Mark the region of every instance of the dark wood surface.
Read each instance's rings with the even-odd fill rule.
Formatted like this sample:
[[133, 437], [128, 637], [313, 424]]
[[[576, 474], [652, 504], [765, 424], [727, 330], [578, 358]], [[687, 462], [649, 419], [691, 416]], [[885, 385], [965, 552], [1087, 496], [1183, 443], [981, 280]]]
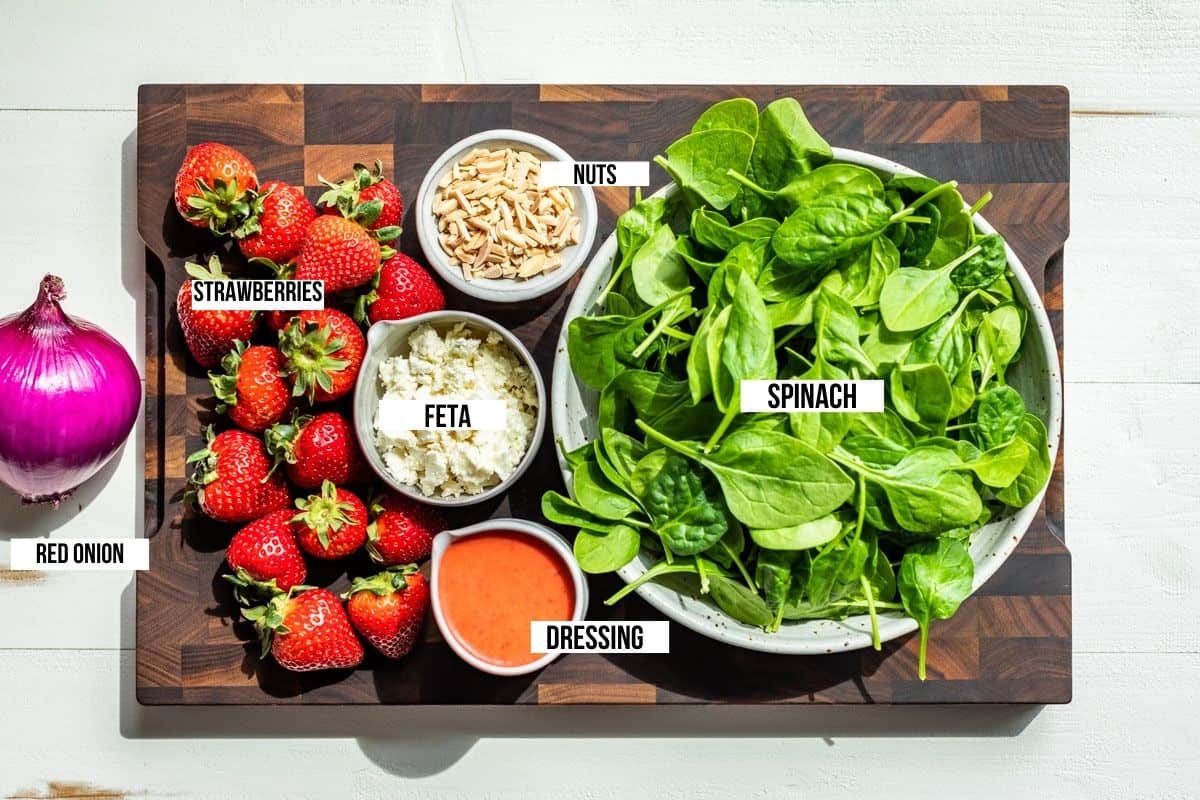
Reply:
[[[147, 248], [145, 521], [151, 542], [151, 570], [137, 575], [137, 698], [144, 704], [339, 704], [833, 703], [1057, 703], [1071, 700], [1071, 558], [1064, 544], [1062, 448], [1043, 507], [1023, 541], [997, 574], [947, 622], [935, 623], [929, 647], [929, 681], [916, 681], [916, 636], [888, 643], [880, 654], [867, 650], [819, 656], [771, 656], [721, 645], [673, 624], [671, 655], [568, 655], [532, 677], [500, 679], [477, 672], [454, 656], [430, 622], [414, 655], [396, 665], [371, 657], [357, 670], [294, 675], [260, 659], [221, 579], [224, 549], [234, 528], [208, 522], [182, 506], [186, 455], [200, 444], [201, 425], [213, 420], [211, 393], [202, 370], [187, 358], [173, 306], [185, 262], [213, 251], [215, 240], [178, 219], [171, 200], [173, 176], [189, 145], [213, 138], [240, 147], [253, 159], [260, 177], [302, 184], [315, 199], [319, 176], [342, 178], [353, 162], [382, 159], [410, 204], [427, 167], [450, 143], [475, 131], [512, 127], [545, 135], [582, 160], [646, 160], [686, 131], [703, 108], [717, 100], [741, 94], [763, 103], [787, 94], [799, 98], [815, 127], [835, 145], [875, 152], [937, 177], [956, 177], [968, 202], [990, 190], [996, 196], [984, 214], [1006, 237], [1039, 285], [1062, 353], [1062, 248], [1068, 234], [1069, 104], [1065, 88], [1037, 86], [706, 86], [412, 85], [372, 86], [278, 85], [147, 85], [139, 88], [138, 157], [138, 227]], [[533, 351], [547, 379], [572, 282], [562, 293], [522, 308], [499, 307], [449, 295], [449, 305], [486, 313], [514, 330]], [[456, 512], [451, 524], [507, 515], [537, 519], [540, 494], [561, 482], [549, 435], [534, 465], [501, 502]], [[597, 189], [600, 218], [597, 247], [633, 194], [625, 188]], [[613, 610], [594, 603], [593, 617], [656, 618], [657, 614], [634, 596]], [[421, 258], [409, 209], [400, 248]], [[620, 584], [613, 575], [593, 579], [592, 597], [605, 597]], [[339, 588], [347, 584], [344, 572], [311, 575], [309, 580]], [[656, 167], [651, 174], [655, 189], [667, 180]]]

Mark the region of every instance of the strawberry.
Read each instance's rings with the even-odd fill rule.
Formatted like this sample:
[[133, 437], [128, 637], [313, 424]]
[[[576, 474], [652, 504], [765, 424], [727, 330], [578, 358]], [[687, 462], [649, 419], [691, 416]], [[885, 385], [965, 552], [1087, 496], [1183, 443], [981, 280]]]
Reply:
[[282, 377], [283, 357], [278, 348], [264, 345], [248, 346], [238, 339], [232, 351], [225, 355], [221, 363], [223, 373], [209, 372], [209, 379], [215, 395], [220, 402], [216, 407], [217, 413], [226, 413], [235, 424], [246, 431], [259, 432], [283, 419], [291, 406], [292, 400], [288, 385]]
[[292, 517], [300, 546], [305, 552], [318, 558], [334, 560], [349, 556], [361, 548], [367, 538], [367, 510], [362, 501], [350, 491], [337, 487], [330, 481], [323, 481], [320, 493], [296, 499], [296, 505], [300, 512]]
[[261, 191], [252, 193], [249, 205], [249, 215], [233, 233], [242, 254], [248, 258], [262, 258], [278, 263], [288, 263], [298, 255], [307, 229], [318, 213], [301, 188], [275, 181], [263, 184]]
[[271, 512], [238, 530], [231, 539], [225, 558], [235, 573], [222, 576], [235, 586], [235, 595], [241, 603], [248, 603], [255, 597], [269, 597], [303, 583], [306, 577], [306, 566], [296, 540], [291, 521], [294, 512], [286, 508]]
[[306, 396], [309, 402], [329, 402], [344, 396], [354, 387], [366, 350], [365, 338], [355, 322], [344, 312], [328, 309], [300, 311], [287, 324], [279, 335], [280, 347], [285, 357], [284, 371], [292, 385], [294, 396]]
[[354, 633], [342, 604], [336, 595], [323, 588], [297, 587], [287, 593], [277, 595], [264, 605], [244, 610], [243, 617], [254, 624], [262, 643], [262, 658], [270, 653], [281, 667], [292, 671], [303, 672], [327, 669], [342, 669], [356, 667], [364, 658], [364, 648]]
[[181, 216], [191, 225], [201, 228], [207, 227], [214, 233], [222, 235], [238, 227], [251, 211], [251, 192], [259, 187], [254, 166], [246, 156], [234, 148], [215, 142], [205, 142], [195, 146], [189, 150], [175, 178], [174, 197], [176, 207]]
[[366, 465], [351, 425], [341, 413], [329, 411], [312, 416], [293, 414], [290, 422], [276, 424], [267, 429], [265, 437], [268, 453], [274, 456], [277, 464], [281, 461], [285, 462], [288, 479], [302, 489], [311, 490], [318, 488], [327, 480], [339, 485], [356, 481], [364, 477]]
[[[324, 288], [327, 295], [360, 286], [371, 280], [378, 270], [383, 252], [378, 242], [357, 222], [337, 216], [320, 216], [309, 225], [296, 261], [293, 276], [298, 279], [319, 279], [325, 282]], [[388, 255], [395, 251], [387, 248]]]
[[294, 317], [300, 312], [296, 311], [285, 311], [273, 310], [262, 313], [267, 328], [277, 332], [277, 333], [283, 330], [291, 320]]
[[[254, 311], [238, 311], [196, 310], [192, 308], [191, 279], [184, 279], [176, 298], [177, 312], [187, 348], [197, 362], [205, 368], [213, 368], [221, 361], [222, 357], [232, 349], [237, 340], [249, 340], [259, 325]], [[212, 256], [207, 269], [197, 264], [187, 263], [185, 268], [189, 275], [201, 280], [228, 280], [218, 257]]]
[[403, 202], [399, 188], [383, 176], [383, 162], [376, 159], [374, 172], [360, 162], [353, 165], [353, 177], [337, 184], [320, 179], [330, 189], [319, 198], [324, 214], [339, 214], [360, 224], [369, 230], [376, 239], [382, 242], [392, 242], [402, 233], [400, 226], [403, 214]]
[[347, 599], [347, 611], [352, 625], [368, 642], [387, 658], [400, 659], [412, 650], [425, 619], [430, 601], [429, 587], [424, 575], [416, 571], [416, 565], [410, 565], [390, 569], [369, 578], [356, 577], [347, 593], [343, 597]]
[[368, 526], [367, 550], [373, 560], [386, 566], [422, 561], [429, 557], [434, 536], [446, 528], [445, 521], [435, 509], [399, 495], [389, 493], [373, 500], [370, 506], [372, 520]]
[[271, 474], [271, 463], [259, 438], [247, 432], [235, 429], [228, 430], [214, 436], [211, 426], [206, 430], [207, 446], [189, 456], [186, 463], [195, 465], [185, 500], [195, 499], [201, 511], [214, 520], [227, 523], [245, 523], [287, 506], [290, 502], [289, 492], [281, 476]]
[[354, 316], [361, 322], [375, 323], [381, 320], [398, 320], [431, 311], [440, 310], [445, 307], [444, 294], [429, 272], [409, 256], [399, 252], [382, 264], [380, 271], [371, 284], [368, 291], [359, 297]]

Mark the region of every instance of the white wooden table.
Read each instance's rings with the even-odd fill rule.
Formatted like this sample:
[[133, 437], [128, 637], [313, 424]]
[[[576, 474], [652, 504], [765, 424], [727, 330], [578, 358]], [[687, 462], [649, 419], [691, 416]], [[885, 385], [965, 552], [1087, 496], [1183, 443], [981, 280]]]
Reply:
[[0, 495], [0, 797], [256, 797], [591, 798], [861, 797], [866, 793], [984, 797], [1184, 798], [1200, 796], [1200, 488], [1196, 457], [1200, 408], [1200, 166], [1200, 5], [1193, 2], [1036, 0], [985, 4], [815, 3], [487, 3], [191, 2], [56, 3], [0, 1], [0, 314], [26, 307], [42, 274], [52, 270], [68, 282], [68, 310], [103, 325], [141, 361], [143, 264], [134, 224], [135, 87], [142, 82], [396, 82], [449, 81], [864, 83], [1062, 83], [1072, 89], [1072, 236], [1067, 248], [1067, 517], [1074, 562], [1075, 701], [1046, 709], [528, 709], [493, 711], [141, 709], [132, 697], [132, 584], [128, 575], [86, 573], [28, 576], [5, 571], [10, 539], [54, 531], [56, 536], [128, 536], [141, 529], [141, 429], [115, 463], [58, 512], [20, 508], [8, 492]]

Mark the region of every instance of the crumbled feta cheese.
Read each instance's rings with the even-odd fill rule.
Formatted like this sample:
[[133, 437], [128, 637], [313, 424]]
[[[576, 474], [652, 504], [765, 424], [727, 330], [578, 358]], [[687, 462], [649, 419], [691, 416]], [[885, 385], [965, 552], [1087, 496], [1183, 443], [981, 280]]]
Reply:
[[[374, 420], [377, 446], [387, 469], [397, 481], [416, 487], [421, 493], [431, 496], [474, 495], [504, 480], [517, 469], [530, 445], [537, 420], [538, 402], [536, 383], [528, 368], [496, 332], [483, 335], [460, 324], [441, 335], [429, 324], [419, 326], [408, 338], [410, 354], [386, 359], [380, 364], [379, 377], [384, 393]], [[506, 426], [500, 430], [410, 430], [397, 427], [393, 401], [439, 397], [503, 400], [506, 411]]]

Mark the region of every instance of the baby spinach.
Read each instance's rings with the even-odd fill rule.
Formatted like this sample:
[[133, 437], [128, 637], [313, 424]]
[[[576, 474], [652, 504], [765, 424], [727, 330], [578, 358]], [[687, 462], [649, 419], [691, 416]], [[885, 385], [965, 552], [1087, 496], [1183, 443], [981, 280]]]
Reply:
[[615, 524], [602, 533], [582, 529], [577, 532], [573, 544], [573, 553], [581, 569], [586, 573], [599, 574], [616, 571], [635, 558], [641, 547], [641, 535], [631, 527], [621, 524]]
[[842, 191], [819, 195], [794, 211], [786, 218], [771, 237], [772, 249], [783, 262], [800, 269], [811, 269], [846, 256], [882, 234], [892, 219], [892, 211], [880, 195]]
[[816, 519], [833, 511], [848, 499], [853, 490], [853, 483], [830, 459], [791, 436], [779, 432], [742, 428], [730, 433], [715, 452], [705, 453], [696, 445], [672, 441], [640, 420], [636, 423], [652, 440], [696, 461], [710, 471], [721, 485], [726, 502], [735, 517], [750, 528], [780, 528]]
[[1002, 489], [1010, 485], [1022, 472], [1030, 454], [1029, 447], [1022, 438], [1014, 438], [1007, 443], [978, 454], [965, 462], [964, 466], [974, 472], [984, 485], [994, 488]]
[[640, 510], [637, 504], [609, 482], [595, 461], [589, 461], [577, 468], [573, 474], [573, 493], [578, 505], [596, 517], [609, 520], [622, 520]]
[[690, 463], [678, 455], [670, 454], [646, 487], [643, 499], [655, 530], [675, 555], [686, 556], [701, 553], [716, 543], [728, 531], [724, 511], [709, 495], [701, 475], [693, 469]]
[[1017, 354], [1021, 343], [1021, 317], [1015, 305], [1005, 304], [998, 307], [982, 316], [976, 334], [976, 350], [978, 354], [981, 375], [979, 384], [984, 387], [992, 377], [998, 377], [1003, 382], [1005, 369]]
[[819, 547], [837, 537], [842, 527], [841, 521], [833, 515], [827, 515], [811, 521], [781, 528], [767, 529], [750, 528], [750, 537], [760, 547], [767, 550], [798, 551]]
[[748, 98], [732, 98], [712, 105], [698, 117], [691, 130], [695, 133], [712, 129], [728, 129], [741, 130], [755, 138], [759, 132], [759, 116], [756, 104]]
[[973, 589], [974, 565], [967, 550], [962, 543], [951, 539], [941, 538], [934, 541], [916, 544], [908, 549], [901, 560], [897, 582], [900, 598], [906, 611], [920, 626], [920, 639], [918, 659], [918, 675], [923, 681], [926, 677], [926, 662], [929, 627], [933, 620], [950, 618]]
[[654, 161], [664, 168], [682, 189], [692, 192], [714, 209], [723, 210], [729, 206], [740, 190], [740, 184], [729, 176], [729, 170], [744, 172], [748, 167], [755, 138], [745, 131], [725, 128], [712, 128], [692, 133], [676, 141], [666, 149], [666, 157], [656, 157]]
[[897, 464], [886, 467], [870, 466], [848, 456], [845, 451], [834, 457], [839, 463], [858, 472], [868, 481], [881, 487], [887, 496], [892, 513], [899, 524], [912, 533], [936, 533], [970, 523], [979, 517], [982, 510], [982, 501], [970, 477], [960, 472], [963, 462], [954, 451], [926, 445], [910, 449]]
[[765, 106], [759, 119], [759, 129], [751, 160], [754, 172], [768, 189], [776, 189], [832, 159], [832, 150], [807, 119], [800, 104], [793, 98], [782, 98]]
[[1026, 413], [1018, 427], [1017, 435], [1028, 447], [1029, 455], [1020, 473], [1012, 483], [997, 493], [997, 497], [1007, 505], [1014, 507], [1023, 507], [1033, 502], [1048, 482], [1052, 468], [1049, 458], [1048, 445], [1048, 434], [1045, 424], [1036, 415]]
[[667, 301], [691, 287], [683, 260], [675, 248], [675, 235], [667, 225], [660, 225], [651, 237], [637, 252], [632, 260], [630, 271], [638, 295], [648, 306], [656, 306]]
[[972, 248], [944, 266], [936, 269], [902, 268], [888, 276], [881, 290], [879, 304], [883, 322], [890, 330], [898, 332], [911, 331], [924, 328], [954, 309], [958, 303], [959, 294], [950, 276], [954, 268], [978, 252], [977, 248]]
[[727, 252], [733, 249], [736, 245], [770, 238], [779, 225], [779, 221], [769, 217], [759, 217], [750, 219], [732, 226], [722, 214], [703, 208], [694, 210], [691, 220], [690, 232], [693, 239], [702, 246], [715, 251]]
[[1024, 401], [1016, 390], [1002, 384], [994, 386], [986, 391], [980, 396], [976, 413], [976, 437], [982, 447], [990, 449], [1000, 446], [1012, 440], [1016, 435], [1025, 415]]
[[941, 430], [948, 422], [954, 397], [951, 383], [944, 370], [938, 364], [927, 363], [914, 365], [903, 365], [892, 370], [889, 376], [889, 395], [894, 408], [901, 417], [935, 430]]
[[[787, 620], [839, 619], [865, 613], [877, 647], [880, 615], [907, 612], [922, 626], [922, 672], [929, 622], [950, 615], [973, 584], [967, 544], [979, 528], [1013, 508], [1034, 503], [1051, 475], [1046, 428], [1004, 378], [1018, 357], [1027, 313], [1010, 277], [1003, 238], [976, 230], [971, 218], [986, 199], [967, 209], [955, 183], [919, 176], [880, 177], [874, 170], [832, 161], [832, 151], [790, 98], [763, 108], [737, 97], [711, 107], [657, 160], [677, 183], [671, 198], [640, 198], [616, 222], [617, 255], [594, 317], [569, 324], [566, 349], [578, 381], [599, 393], [596, 440], [565, 455], [575, 498], [547, 491], [541, 505], [546, 519], [576, 531], [575, 553], [588, 572], [615, 572], [638, 555], [660, 560], [607, 601], [613, 603], [650, 580], [712, 601], [727, 617], [774, 632]], [[877, 413], [740, 413], [740, 381], [778, 376], [808, 380], [883, 379], [886, 409]]]
[[827, 362], [859, 365], [869, 374], [876, 373], [876, 366], [862, 348], [859, 336], [858, 316], [850, 303], [823, 287], [818, 293], [815, 304], [816, 352], [820, 359]]
[[950, 275], [952, 281], [959, 290], [964, 291], [986, 287], [1003, 275], [1007, 267], [1007, 257], [1003, 238], [996, 234], [990, 234], [976, 239], [975, 244], [980, 250], [955, 267]]
[[774, 624], [774, 617], [762, 596], [741, 583], [714, 573], [710, 578], [709, 591], [713, 600], [720, 609], [734, 619], [745, 624], [764, 628], [768, 628]]

